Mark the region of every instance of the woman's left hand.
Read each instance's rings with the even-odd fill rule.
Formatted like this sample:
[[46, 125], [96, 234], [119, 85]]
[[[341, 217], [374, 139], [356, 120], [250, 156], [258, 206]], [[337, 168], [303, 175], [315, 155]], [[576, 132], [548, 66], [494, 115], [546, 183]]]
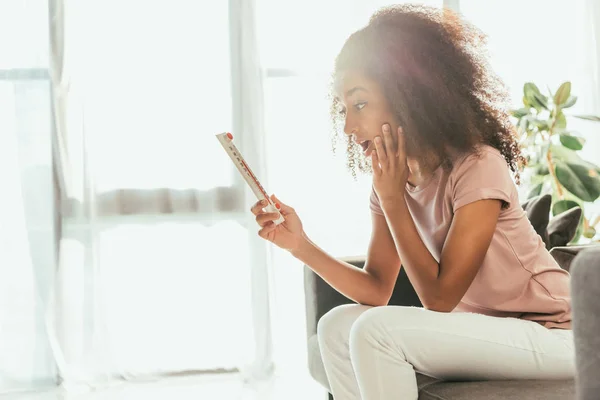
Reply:
[[406, 159], [404, 135], [401, 127], [399, 127], [396, 133], [392, 134], [390, 124], [384, 124], [382, 128], [383, 133], [375, 138], [375, 146], [376, 150], [372, 152], [373, 184], [378, 197], [381, 203], [392, 202], [399, 198], [403, 198], [407, 181], [409, 172]]

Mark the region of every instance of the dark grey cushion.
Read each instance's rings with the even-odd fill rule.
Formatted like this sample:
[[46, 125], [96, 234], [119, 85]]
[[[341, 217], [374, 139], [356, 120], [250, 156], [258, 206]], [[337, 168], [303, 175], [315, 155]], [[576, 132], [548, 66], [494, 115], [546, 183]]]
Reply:
[[561, 268], [567, 271], [570, 271], [572, 263], [576, 256], [581, 252], [597, 245], [580, 245], [576, 246], [562, 246], [556, 247], [551, 249], [550, 252]]
[[521, 205], [534, 229], [546, 244], [548, 243], [547, 227], [549, 222], [551, 202], [552, 199], [550, 195], [541, 195], [528, 200]]
[[542, 239], [548, 250], [560, 246], [566, 246], [574, 237], [578, 228], [582, 214], [581, 208], [575, 207], [557, 215], [550, 219], [550, 212], [552, 199], [550, 194], [546, 194], [532, 198], [521, 204], [521, 205], [534, 229]]
[[547, 248], [549, 249], [560, 246], [566, 246], [574, 237], [581, 220], [582, 212], [581, 208], [577, 207], [561, 213], [555, 216], [549, 221], [547, 229], [548, 235], [548, 241]]

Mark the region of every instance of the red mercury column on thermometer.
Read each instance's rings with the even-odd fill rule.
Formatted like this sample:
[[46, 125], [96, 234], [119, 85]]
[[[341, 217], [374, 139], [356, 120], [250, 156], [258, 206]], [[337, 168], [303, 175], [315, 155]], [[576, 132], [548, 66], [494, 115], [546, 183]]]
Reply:
[[[264, 208], [267, 212], [278, 212], [280, 205], [272, 201], [265, 190], [262, 186], [259, 181], [250, 168], [233, 142], [233, 135], [228, 132], [216, 135], [219, 141], [232, 160], [243, 177], [259, 200], [265, 199], [268, 205]], [[284, 217], [280, 214], [279, 218], [274, 222], [277, 224], [284, 222]]]
[[[253, 173], [243, 158], [240, 161], [244, 167], [245, 170], [257, 186], [264, 197], [269, 203], [270, 199], [264, 188], [262, 186], [255, 175]], [[231, 140], [233, 140], [233, 136], [231, 133], [227, 133], [227, 137]], [[277, 203], [275, 207], [280, 208], [278, 204]]]

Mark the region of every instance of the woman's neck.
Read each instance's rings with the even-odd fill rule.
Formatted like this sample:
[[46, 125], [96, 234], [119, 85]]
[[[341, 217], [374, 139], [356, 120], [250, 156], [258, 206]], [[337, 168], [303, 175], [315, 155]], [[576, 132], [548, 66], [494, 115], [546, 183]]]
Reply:
[[441, 163], [438, 157], [431, 157], [421, 158], [417, 159], [408, 157], [407, 159], [407, 163], [409, 170], [408, 184], [414, 187], [417, 187], [429, 180], [429, 179], [435, 172]]

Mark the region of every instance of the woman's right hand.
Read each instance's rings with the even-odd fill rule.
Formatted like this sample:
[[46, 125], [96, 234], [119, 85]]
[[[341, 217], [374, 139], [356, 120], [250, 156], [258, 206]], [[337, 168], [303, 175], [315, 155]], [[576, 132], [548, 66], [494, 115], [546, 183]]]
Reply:
[[257, 222], [261, 228], [258, 233], [263, 238], [273, 243], [281, 248], [289, 251], [293, 251], [297, 249], [305, 238], [301, 221], [293, 208], [288, 206], [283, 203], [273, 195], [271, 197], [272, 201], [279, 205], [279, 210], [286, 221], [276, 226], [273, 221], [279, 218], [278, 213], [269, 213], [262, 210], [267, 206], [266, 200], [263, 204], [260, 200], [250, 209], [256, 217]]

